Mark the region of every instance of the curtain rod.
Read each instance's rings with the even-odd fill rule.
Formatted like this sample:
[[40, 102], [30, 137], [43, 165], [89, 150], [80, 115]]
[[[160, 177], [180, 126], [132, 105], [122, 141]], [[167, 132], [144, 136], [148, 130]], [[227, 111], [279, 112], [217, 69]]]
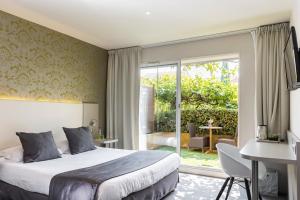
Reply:
[[139, 46], [128, 46], [130, 47], [125, 47], [114, 49], [107, 49], [107, 51], [114, 51], [123, 49], [127, 49], [137, 47], [141, 47]]
[[[191, 42], [201, 40], [216, 38], [222, 37], [229, 36], [246, 33], [249, 33], [255, 30], [259, 27], [261, 27], [270, 25], [274, 25], [284, 23], [291, 23], [288, 21], [283, 21], [285, 22], [280, 22], [271, 24], [267, 24], [256, 27], [246, 29], [242, 29], [234, 31], [230, 31], [213, 34], [203, 35], [204, 36], [199, 36], [183, 39], [173, 40], [164, 42], [141, 45], [140, 47], [144, 48], [155, 47], [164, 46], [181, 43], [187, 42]], [[119, 48], [120, 49], [124, 49], [129, 48], [138, 47], [140, 46], [131, 46], [127, 47]], [[117, 49], [108, 49], [108, 51], [113, 50], [119, 50]]]
[[[169, 45], [181, 43], [186, 42], [193, 42], [193, 41], [209, 39], [222, 37], [234, 35], [240, 34], [247, 33], [251, 32], [257, 29], [258, 27], [254, 27], [252, 28], [244, 29], [233, 31], [231, 31], [219, 33], [194, 37], [183, 39], [176, 40], [164, 42], [159, 43], [155, 43], [147, 45], [143, 45], [142, 48], [156, 47]], [[284, 22], [280, 22], [271, 24], [267, 24], [260, 26], [259, 27], [271, 25], [274, 25], [284, 23], [289, 23], [289, 21], [282, 21]]]
[[259, 26], [259, 27], [263, 27], [268, 26], [281, 24], [290, 23], [290, 21], [283, 21], [285, 22], [280, 22], [271, 24], [267, 24]]
[[159, 43], [155, 43], [146, 45], [142, 45], [142, 48], [156, 47], [169, 45], [181, 43], [186, 42], [191, 42], [199, 40], [203, 40], [208, 39], [221, 37], [235, 35], [239, 34], [248, 33], [256, 29], [258, 27], [254, 27], [254, 28], [243, 29], [235, 31], [231, 31], [220, 33], [213, 34], [200, 36], [183, 39], [176, 40], [164, 42]]

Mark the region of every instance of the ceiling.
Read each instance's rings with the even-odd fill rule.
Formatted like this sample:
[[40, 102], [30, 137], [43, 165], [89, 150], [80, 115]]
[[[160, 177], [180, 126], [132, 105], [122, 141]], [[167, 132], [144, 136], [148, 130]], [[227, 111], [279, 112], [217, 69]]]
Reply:
[[289, 20], [292, 6], [292, 0], [0, 0], [0, 9], [4, 11], [55, 30], [82, 40], [106, 49], [113, 49], [139, 45], [143, 46], [153, 44], [170, 41], [179, 40], [213, 34], [252, 28], [261, 25]]

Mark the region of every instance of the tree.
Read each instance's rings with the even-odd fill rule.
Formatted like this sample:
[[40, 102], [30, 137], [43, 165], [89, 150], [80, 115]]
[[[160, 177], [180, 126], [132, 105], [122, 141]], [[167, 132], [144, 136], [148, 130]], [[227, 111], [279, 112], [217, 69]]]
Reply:
[[[238, 89], [237, 83], [231, 81], [232, 78], [237, 77], [238, 67], [238, 61], [236, 67], [229, 67], [228, 61], [217, 61], [207, 63], [189, 64], [182, 66], [183, 73], [181, 79], [181, 91], [182, 109], [216, 108], [236, 109], [238, 106]], [[157, 111], [161, 111], [174, 110], [176, 107], [176, 73], [171, 74], [165, 73], [158, 76], [159, 77], [148, 78], [144, 77], [140, 82], [144, 85], [149, 86], [154, 88], [156, 92], [156, 105]], [[200, 67], [210, 74], [210, 78], [204, 78], [196, 73]], [[218, 73], [221, 77], [216, 78]], [[195, 74], [189, 74], [189, 72], [193, 72]]]

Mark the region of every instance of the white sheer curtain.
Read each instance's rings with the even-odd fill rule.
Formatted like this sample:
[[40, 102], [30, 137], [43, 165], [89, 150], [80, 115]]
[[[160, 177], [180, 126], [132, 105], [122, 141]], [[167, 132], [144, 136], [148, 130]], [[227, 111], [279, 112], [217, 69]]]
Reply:
[[278, 135], [282, 138], [284, 138], [289, 125], [289, 93], [287, 89], [287, 84], [286, 73], [284, 63], [284, 49], [289, 33], [289, 23], [281, 23], [279, 24], [269, 25], [260, 27], [252, 33], [254, 38], [256, 63], [256, 99], [257, 125], [268, 125], [268, 136], [274, 135]]
[[118, 148], [131, 149], [138, 149], [139, 135], [139, 102], [140, 80], [140, 70], [139, 68], [141, 60], [141, 47], [134, 47], [132, 48], [122, 49], [109, 51], [108, 66], [107, 95], [107, 133], [108, 137], [120, 139], [117, 145]]

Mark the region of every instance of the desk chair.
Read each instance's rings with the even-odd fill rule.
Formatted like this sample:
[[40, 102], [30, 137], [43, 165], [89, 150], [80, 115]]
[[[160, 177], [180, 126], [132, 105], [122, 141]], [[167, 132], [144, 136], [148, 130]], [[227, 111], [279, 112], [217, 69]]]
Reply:
[[[217, 148], [220, 161], [222, 167], [224, 172], [229, 176], [225, 181], [216, 199], [219, 200], [222, 195], [228, 183], [229, 181], [229, 183], [225, 200], [227, 200], [229, 196], [230, 192], [231, 189], [235, 179], [237, 178], [239, 179], [243, 179], [245, 183], [245, 187], [247, 195], [248, 200], [251, 200], [251, 195], [250, 191], [249, 180], [251, 176], [251, 162], [248, 160], [242, 158], [239, 152], [239, 149], [235, 146], [223, 143], [218, 143], [216, 146]], [[259, 163], [259, 179], [263, 179], [265, 177], [266, 173], [266, 169], [263, 163]]]

